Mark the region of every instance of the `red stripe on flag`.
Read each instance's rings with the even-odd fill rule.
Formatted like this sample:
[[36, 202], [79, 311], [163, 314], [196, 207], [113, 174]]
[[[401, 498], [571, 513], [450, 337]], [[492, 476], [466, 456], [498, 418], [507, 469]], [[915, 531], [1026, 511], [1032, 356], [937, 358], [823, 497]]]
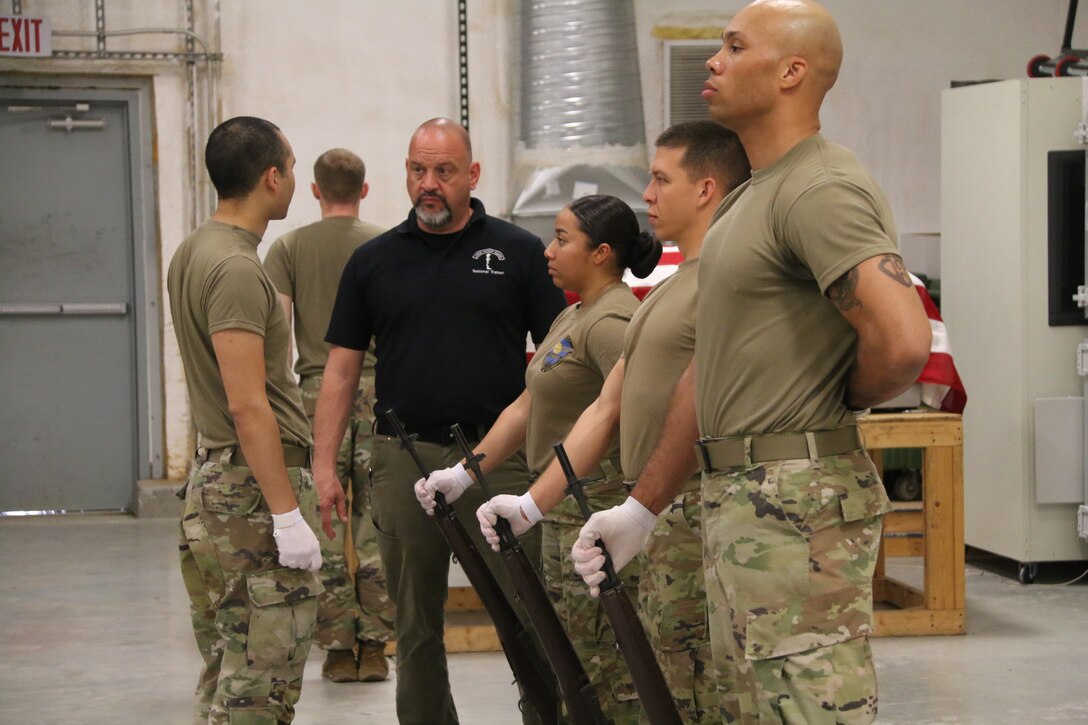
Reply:
[[[967, 401], [966, 392], [950, 353], [932, 349], [926, 364], [918, 378], [919, 383], [936, 385], [949, 390], [940, 402], [940, 409], [945, 412], [962, 413]], [[932, 321], [943, 323], [940, 313], [925, 287], [915, 283], [915, 288], [923, 304], [928, 318]]]

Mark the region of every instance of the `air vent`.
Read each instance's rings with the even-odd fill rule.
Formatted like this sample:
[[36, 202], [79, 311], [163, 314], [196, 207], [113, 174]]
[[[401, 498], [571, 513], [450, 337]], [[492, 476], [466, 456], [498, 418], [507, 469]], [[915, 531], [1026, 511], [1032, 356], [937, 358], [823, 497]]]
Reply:
[[705, 65], [706, 61], [721, 48], [720, 40], [670, 40], [664, 42], [665, 71], [664, 118], [665, 127], [681, 122], [709, 118], [706, 102], [702, 99], [700, 94], [708, 75]]

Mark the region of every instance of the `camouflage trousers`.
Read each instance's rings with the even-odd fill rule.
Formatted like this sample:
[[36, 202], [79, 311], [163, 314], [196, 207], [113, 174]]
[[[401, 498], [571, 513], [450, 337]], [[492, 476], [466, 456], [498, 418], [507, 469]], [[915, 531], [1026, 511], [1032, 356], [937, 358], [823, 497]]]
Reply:
[[[386, 643], [392, 639], [394, 610], [387, 588], [370, 511], [370, 472], [374, 394], [373, 378], [363, 376], [356, 392], [352, 415], [338, 453], [337, 474], [340, 482], [351, 486], [352, 500], [351, 520], [354, 557], [358, 563], [354, 571], [349, 571], [345, 545], [344, 525], [334, 515], [332, 523], [337, 538], [331, 539], [319, 530], [323, 561], [320, 575], [326, 592], [319, 597], [314, 643], [325, 649], [352, 649], [357, 641]], [[300, 382], [304, 408], [312, 423], [322, 375], [304, 376]]]
[[[569, 496], [548, 513], [541, 526], [542, 571], [545, 589], [595, 691], [605, 717], [616, 725], [638, 722], [642, 708], [627, 666], [619, 650], [613, 629], [598, 598], [591, 597], [588, 587], [574, 569], [570, 554], [584, 520], [573, 498]], [[589, 484], [585, 489], [592, 512], [608, 509], [622, 503], [629, 494], [619, 478]], [[637, 602], [640, 566], [635, 559], [620, 572], [628, 595], [633, 603]]]
[[704, 557], [712, 650], [726, 722], [752, 723], [869, 723], [875, 718], [877, 706], [876, 678], [867, 636], [872, 631], [872, 579], [880, 541], [883, 514], [891, 508], [884, 487], [868, 455], [862, 451], [811, 459], [785, 460], [703, 474]]
[[[707, 607], [703, 568], [702, 499], [697, 475], [693, 481], [694, 489], [682, 493], [660, 514], [647, 546], [641, 554], [642, 572], [639, 582], [639, 612], [682, 721], [700, 725], [721, 722], [722, 718], [707, 626]], [[642, 722], [649, 722], [643, 711]]]
[[[303, 670], [312, 641], [318, 598], [324, 588], [315, 572], [280, 567], [272, 532], [271, 514], [249, 469], [216, 460], [205, 460], [198, 454], [187, 482], [184, 512], [180, 524], [180, 559], [182, 576], [189, 595], [194, 634], [204, 665], [197, 687], [194, 723], [272, 725], [291, 722], [301, 689]], [[287, 468], [303, 516], [315, 532], [319, 527], [316, 491], [308, 468]]]

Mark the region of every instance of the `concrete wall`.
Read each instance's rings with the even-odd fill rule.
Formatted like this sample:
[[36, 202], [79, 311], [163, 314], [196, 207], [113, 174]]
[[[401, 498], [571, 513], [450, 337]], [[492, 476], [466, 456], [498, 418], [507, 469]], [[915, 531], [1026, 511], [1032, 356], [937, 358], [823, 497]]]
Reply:
[[[298, 158], [298, 191], [287, 220], [270, 224], [267, 240], [318, 218], [317, 206], [308, 193], [313, 158], [331, 146], [346, 146], [366, 159], [371, 192], [363, 206], [364, 217], [381, 225], [396, 225], [408, 210], [403, 167], [409, 133], [422, 121], [435, 115], [458, 116], [456, 3], [437, 0], [325, 0], [319, 3], [264, 0], [222, 3], [221, 46], [224, 54], [220, 116], [259, 115], [278, 123], [291, 141]], [[839, 83], [828, 98], [823, 117], [826, 136], [855, 148], [890, 195], [901, 233], [939, 233], [939, 92], [954, 79], [1023, 77], [1027, 60], [1037, 53], [1057, 54], [1068, 3], [1060, 0], [826, 0], [841, 27], [847, 53]], [[507, 213], [515, 199], [509, 176], [514, 136], [512, 94], [515, 51], [509, 33], [515, 0], [469, 0], [471, 120], [475, 155], [484, 167], [478, 195], [493, 213]], [[184, 68], [176, 63], [0, 59], [0, 72], [147, 75], [154, 77], [159, 228], [164, 267], [189, 228]], [[655, 26], [721, 27], [744, 3], [732, 0], [635, 0], [648, 142], [662, 129], [662, 43], [652, 36]], [[183, 478], [191, 445], [188, 405], [172, 327], [165, 320], [163, 345], [168, 476]], [[106, 11], [108, 29], [185, 25], [184, 7], [163, 1], [108, 0]], [[94, 4], [52, 0], [23, 0], [23, 14], [47, 16], [55, 29], [94, 29]], [[167, 35], [110, 39], [110, 49], [181, 49], [179, 41]], [[196, 0], [199, 32], [211, 38], [215, 31], [206, 13], [214, 3]], [[53, 48], [94, 48], [94, 39], [57, 38]], [[1085, 46], [1083, 27], [1073, 45]], [[0, 12], [10, 12], [10, 5], [0, 0]]]

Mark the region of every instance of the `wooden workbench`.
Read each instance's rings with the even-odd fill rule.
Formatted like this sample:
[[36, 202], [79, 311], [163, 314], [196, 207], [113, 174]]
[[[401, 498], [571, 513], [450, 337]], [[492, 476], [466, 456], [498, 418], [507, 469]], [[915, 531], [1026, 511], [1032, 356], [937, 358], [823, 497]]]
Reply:
[[[858, 421], [866, 445], [878, 460], [882, 448], [924, 448], [923, 465], [922, 538], [920, 550], [924, 563], [924, 582], [922, 590], [888, 577], [884, 567], [885, 545], [889, 539], [883, 539], [874, 577], [874, 604], [886, 606], [875, 611], [875, 636], [961, 634], [965, 633], [965, 575], [964, 554], [962, 421], [959, 415], [934, 412], [873, 414]], [[500, 645], [472, 587], [451, 588], [446, 610], [452, 615], [445, 632], [447, 651], [499, 651]], [[483, 618], [460, 621], [458, 616]], [[885, 534], [895, 532], [886, 528]]]
[[889, 414], [873, 414], [858, 420], [865, 446], [876, 454], [883, 448], [924, 448], [922, 479], [923, 499], [922, 503], [924, 582], [921, 590], [888, 577], [885, 572], [883, 541], [874, 578], [874, 603], [891, 605], [895, 608], [878, 608], [875, 612], [875, 636], [961, 634], [965, 633], [965, 593], [962, 420], [960, 415], [935, 412], [910, 412]]

